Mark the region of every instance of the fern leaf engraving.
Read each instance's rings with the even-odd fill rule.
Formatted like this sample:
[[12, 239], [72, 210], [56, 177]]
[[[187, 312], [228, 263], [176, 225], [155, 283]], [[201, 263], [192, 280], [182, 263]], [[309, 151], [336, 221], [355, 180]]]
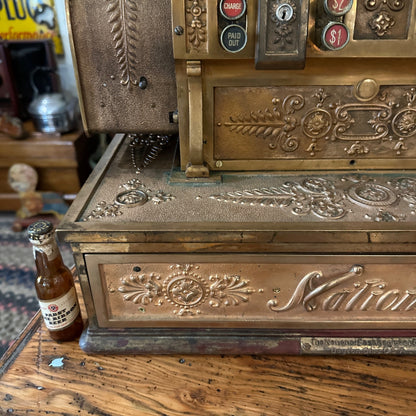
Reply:
[[292, 213], [296, 215], [305, 215], [311, 213], [320, 218], [340, 219], [346, 215], [347, 213], [342, 195], [333, 189], [332, 183], [321, 179], [314, 182], [323, 186], [315, 189], [310, 186], [310, 181], [304, 181], [304, 183], [292, 182], [287, 182], [277, 187], [262, 188], [247, 190], [228, 192], [210, 196], [210, 198], [221, 202], [231, 202], [236, 204], [252, 206], [256, 205], [281, 208], [292, 207]]
[[108, 21], [111, 27], [110, 31], [112, 35], [113, 46], [115, 51], [115, 57], [119, 66], [120, 74], [120, 83], [125, 86], [133, 85], [137, 86], [139, 83], [136, 73], [138, 60], [136, 43], [138, 39], [138, 36], [136, 24], [138, 16], [138, 9], [135, 0], [107, 0], [108, 5], [106, 11], [109, 16]]
[[281, 118], [280, 112], [276, 110], [271, 111], [268, 109], [263, 110], [265, 111], [260, 110], [256, 112], [251, 112], [248, 116], [240, 115], [235, 119], [231, 116], [229, 122], [225, 122], [224, 125], [230, 129], [230, 130], [243, 135], [254, 136], [264, 138], [268, 138], [277, 139], [285, 123]]

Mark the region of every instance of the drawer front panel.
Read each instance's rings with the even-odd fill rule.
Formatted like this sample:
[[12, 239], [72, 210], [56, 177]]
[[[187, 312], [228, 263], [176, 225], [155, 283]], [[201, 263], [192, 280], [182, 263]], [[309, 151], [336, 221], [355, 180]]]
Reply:
[[85, 257], [98, 322], [101, 327], [212, 327], [354, 329], [395, 328], [411, 329], [416, 327], [416, 259], [411, 256], [380, 257], [376, 256], [311, 256], [237, 255], [188, 255], [90, 254]]

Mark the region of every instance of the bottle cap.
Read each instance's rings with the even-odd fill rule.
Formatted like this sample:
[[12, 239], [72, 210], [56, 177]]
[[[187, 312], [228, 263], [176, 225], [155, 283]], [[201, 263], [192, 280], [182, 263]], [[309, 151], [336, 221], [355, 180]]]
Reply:
[[44, 220], [39, 220], [29, 226], [27, 230], [28, 237], [31, 243], [40, 244], [45, 242], [50, 239], [53, 235], [54, 227], [52, 223], [48, 221]]

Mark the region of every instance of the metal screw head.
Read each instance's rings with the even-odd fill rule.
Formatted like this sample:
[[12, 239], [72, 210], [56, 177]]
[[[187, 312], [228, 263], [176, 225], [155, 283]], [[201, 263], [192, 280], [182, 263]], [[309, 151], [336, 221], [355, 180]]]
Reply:
[[147, 77], [142, 76], [141, 78], [140, 76], [139, 84], [139, 88], [144, 90], [145, 89], [147, 88], [148, 82], [146, 78]]
[[177, 26], [176, 28], [175, 26], [174, 33], [179, 36], [183, 35], [184, 31], [184, 28], [181, 26]]

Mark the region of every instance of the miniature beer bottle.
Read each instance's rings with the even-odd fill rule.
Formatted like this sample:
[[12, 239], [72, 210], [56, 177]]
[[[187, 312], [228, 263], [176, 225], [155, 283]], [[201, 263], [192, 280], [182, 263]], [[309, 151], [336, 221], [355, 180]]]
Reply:
[[69, 341], [79, 337], [83, 329], [83, 325], [71, 271], [64, 264], [59, 249], [55, 240], [54, 229], [52, 223], [43, 219], [32, 224], [28, 228], [28, 237], [33, 246], [33, 250], [37, 272], [37, 276], [35, 286], [41, 311], [45, 324], [49, 331], [51, 338], [58, 342], [63, 341]]

